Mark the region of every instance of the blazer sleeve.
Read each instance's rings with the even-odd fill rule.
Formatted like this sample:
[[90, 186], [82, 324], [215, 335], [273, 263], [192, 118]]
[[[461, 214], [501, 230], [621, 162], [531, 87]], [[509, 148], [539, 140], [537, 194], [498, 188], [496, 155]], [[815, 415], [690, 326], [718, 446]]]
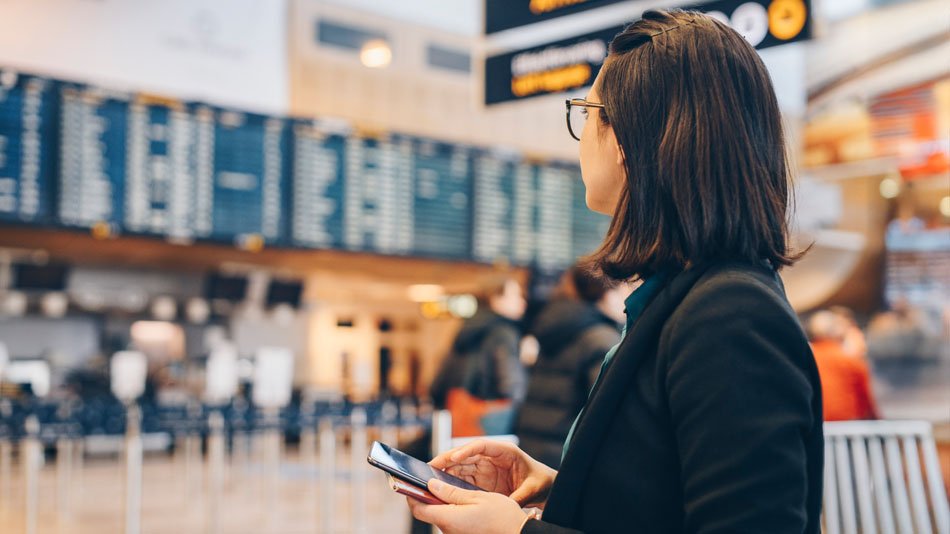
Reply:
[[783, 297], [760, 281], [735, 279], [697, 292], [680, 305], [660, 337], [660, 356], [668, 359], [664, 368], [672, 429], [680, 458], [686, 532], [701, 533], [741, 532], [778, 534], [804, 532], [807, 522], [806, 502], [808, 495], [806, 438], [812, 430], [815, 417], [815, 379], [813, 357], [794, 314]]
[[539, 520], [527, 520], [519, 534], [584, 534], [582, 531], [566, 528]]

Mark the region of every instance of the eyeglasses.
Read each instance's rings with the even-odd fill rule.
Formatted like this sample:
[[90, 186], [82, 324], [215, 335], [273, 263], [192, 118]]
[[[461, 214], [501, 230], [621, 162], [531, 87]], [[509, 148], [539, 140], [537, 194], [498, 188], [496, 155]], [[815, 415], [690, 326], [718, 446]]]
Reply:
[[579, 98], [565, 100], [568, 131], [575, 140], [580, 141], [580, 133], [582, 133], [585, 123], [588, 117], [588, 108], [593, 108], [606, 109], [603, 103], [590, 102], [585, 99]]

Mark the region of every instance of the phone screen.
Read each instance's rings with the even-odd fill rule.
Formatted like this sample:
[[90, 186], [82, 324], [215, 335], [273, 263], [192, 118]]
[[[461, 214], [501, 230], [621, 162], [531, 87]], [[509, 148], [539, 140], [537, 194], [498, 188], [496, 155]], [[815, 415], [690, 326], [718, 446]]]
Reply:
[[429, 480], [435, 478], [444, 482], [463, 489], [481, 491], [481, 489], [458, 478], [436, 469], [425, 463], [398, 450], [378, 442], [374, 442], [368, 458], [369, 463], [421, 488], [426, 488]]

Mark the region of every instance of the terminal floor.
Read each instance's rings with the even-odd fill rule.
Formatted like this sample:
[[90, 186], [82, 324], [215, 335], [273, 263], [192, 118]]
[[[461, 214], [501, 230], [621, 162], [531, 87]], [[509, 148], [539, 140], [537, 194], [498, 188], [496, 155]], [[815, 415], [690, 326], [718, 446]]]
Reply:
[[[291, 451], [282, 461], [279, 480], [258, 461], [232, 462], [227, 472], [222, 498], [219, 534], [267, 533], [323, 533], [325, 521], [321, 516], [321, 494], [317, 467], [302, 461]], [[70, 485], [70, 504], [61, 512], [57, 498], [57, 476], [55, 464], [51, 462], [42, 469], [39, 487], [39, 510], [36, 534], [96, 534], [124, 532], [124, 477], [121, 461], [114, 459], [87, 460]], [[199, 469], [188, 470], [183, 457], [147, 456], [143, 465], [142, 534], [211, 533], [210, 522], [207, 462]], [[365, 465], [365, 460], [359, 467], [366, 479], [365, 512], [355, 517], [350, 455], [340, 452], [333, 491], [332, 533], [402, 534], [408, 531], [408, 515], [404, 498], [390, 491], [383, 474]], [[25, 521], [25, 494], [22, 469], [16, 464], [13, 478], [0, 488], [0, 533], [27, 533]], [[270, 494], [276, 478], [279, 498], [274, 499]]]

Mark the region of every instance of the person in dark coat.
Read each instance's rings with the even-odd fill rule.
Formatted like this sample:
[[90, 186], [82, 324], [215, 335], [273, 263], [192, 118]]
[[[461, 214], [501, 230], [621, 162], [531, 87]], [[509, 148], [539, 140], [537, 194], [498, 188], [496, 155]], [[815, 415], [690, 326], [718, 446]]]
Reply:
[[553, 298], [540, 312], [532, 325], [531, 333], [538, 341], [540, 348], [537, 361], [530, 370], [527, 396], [518, 414], [515, 432], [521, 448], [532, 457], [551, 467], [559, 467], [564, 441], [574, 420], [586, 401], [599, 373], [604, 354], [620, 341], [620, 326], [624, 319], [623, 312], [624, 286], [612, 287], [608, 281], [581, 265], [576, 265], [565, 273], [561, 285]]
[[[787, 222], [791, 186], [781, 116], [768, 72], [752, 45], [728, 25], [696, 11], [652, 10], [618, 34], [586, 98], [567, 100], [569, 132], [577, 139], [588, 208], [614, 216], [603, 244], [587, 261], [612, 279], [643, 281], [626, 300], [625, 330], [620, 343], [605, 354], [602, 373], [565, 441], [560, 468], [554, 471], [512, 444], [480, 440], [439, 455], [430, 463], [487, 491], [469, 491], [432, 479], [427, 489], [446, 505], [432, 505], [408, 499], [414, 517], [433, 524], [447, 534], [708, 533], [819, 534], [824, 454], [821, 387], [816, 363], [797, 317], [789, 304], [778, 271], [802, 256], [791, 248]], [[544, 509], [540, 517], [521, 508], [530, 505]]]
[[524, 399], [527, 386], [527, 375], [519, 356], [519, 345], [521, 337], [521, 326], [519, 322], [525, 313], [526, 303], [522, 287], [515, 279], [505, 278], [491, 283], [480, 298], [478, 310], [474, 316], [465, 321], [430, 388], [430, 394], [436, 409], [445, 408], [448, 392], [454, 388], [464, 388], [472, 395], [484, 400], [510, 400], [517, 403]]

